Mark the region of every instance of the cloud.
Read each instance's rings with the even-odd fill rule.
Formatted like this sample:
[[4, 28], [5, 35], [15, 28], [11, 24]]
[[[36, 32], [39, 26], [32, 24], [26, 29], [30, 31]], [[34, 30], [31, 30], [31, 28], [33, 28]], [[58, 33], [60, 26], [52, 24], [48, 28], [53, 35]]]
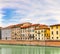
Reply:
[[[8, 21], [6, 20], [7, 19], [2, 17], [4, 16], [0, 17], [1, 21], [0, 19], [0, 24], [4, 25], [2, 26], [7, 26], [7, 25], [20, 23], [25, 22], [39, 23], [42, 24], [48, 24], [48, 25], [56, 23], [54, 24], [59, 23], [60, 23], [60, 5], [59, 7], [60, 3], [60, 0], [0, 0], [0, 14], [3, 15], [3, 12], [5, 11], [1, 11], [2, 9], [6, 8], [6, 9], [10, 8], [11, 9], [16, 9], [13, 14], [10, 18], [8, 16]], [[12, 12], [9, 14], [12, 14], [13, 10]], [[3, 22], [4, 22], [4, 23], [3, 24]], [[48, 22], [50, 23], [47, 23]]]
[[3, 15], [1, 13], [0, 15], [0, 28], [2, 25], [3, 18], [2, 20]]

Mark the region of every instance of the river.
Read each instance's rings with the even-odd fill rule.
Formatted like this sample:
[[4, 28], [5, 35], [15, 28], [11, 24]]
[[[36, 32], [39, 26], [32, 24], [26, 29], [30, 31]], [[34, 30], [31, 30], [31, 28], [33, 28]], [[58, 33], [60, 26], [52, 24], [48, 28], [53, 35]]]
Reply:
[[60, 48], [58, 47], [48, 47], [36, 46], [23, 46], [11, 45], [0, 45], [0, 54], [60, 54]]

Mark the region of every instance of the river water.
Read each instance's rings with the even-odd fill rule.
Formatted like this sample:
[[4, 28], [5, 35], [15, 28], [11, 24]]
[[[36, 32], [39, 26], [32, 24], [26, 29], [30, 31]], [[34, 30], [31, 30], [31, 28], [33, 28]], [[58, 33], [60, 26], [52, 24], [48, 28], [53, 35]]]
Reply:
[[60, 54], [60, 48], [58, 47], [46, 47], [34, 46], [22, 46], [10, 45], [0, 45], [0, 54]]

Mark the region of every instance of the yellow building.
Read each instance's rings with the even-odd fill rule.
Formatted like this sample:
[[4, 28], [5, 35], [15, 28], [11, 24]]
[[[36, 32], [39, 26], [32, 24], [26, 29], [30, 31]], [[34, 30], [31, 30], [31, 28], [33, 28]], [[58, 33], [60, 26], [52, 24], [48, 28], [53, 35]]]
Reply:
[[40, 26], [40, 28], [35, 29], [35, 40], [49, 40], [50, 38], [50, 28], [46, 27], [48, 26], [42, 25], [44, 26]]
[[56, 25], [51, 25], [50, 28], [50, 39], [53, 40], [60, 40], [60, 24], [54, 24]]

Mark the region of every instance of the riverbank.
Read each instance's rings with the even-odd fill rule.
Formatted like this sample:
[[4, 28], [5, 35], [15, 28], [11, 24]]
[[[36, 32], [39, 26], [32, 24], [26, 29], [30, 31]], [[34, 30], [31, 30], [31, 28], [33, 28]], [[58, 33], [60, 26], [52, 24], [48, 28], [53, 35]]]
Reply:
[[33, 45], [37, 46], [35, 45], [40, 46], [56, 46], [60, 47], [60, 41], [54, 41], [50, 40], [46, 41], [37, 41], [33, 40], [35, 41], [29, 40], [18, 40], [20, 41], [12, 40], [0, 40], [0, 44], [1, 44], [5, 45], [3, 44], [8, 45]]

